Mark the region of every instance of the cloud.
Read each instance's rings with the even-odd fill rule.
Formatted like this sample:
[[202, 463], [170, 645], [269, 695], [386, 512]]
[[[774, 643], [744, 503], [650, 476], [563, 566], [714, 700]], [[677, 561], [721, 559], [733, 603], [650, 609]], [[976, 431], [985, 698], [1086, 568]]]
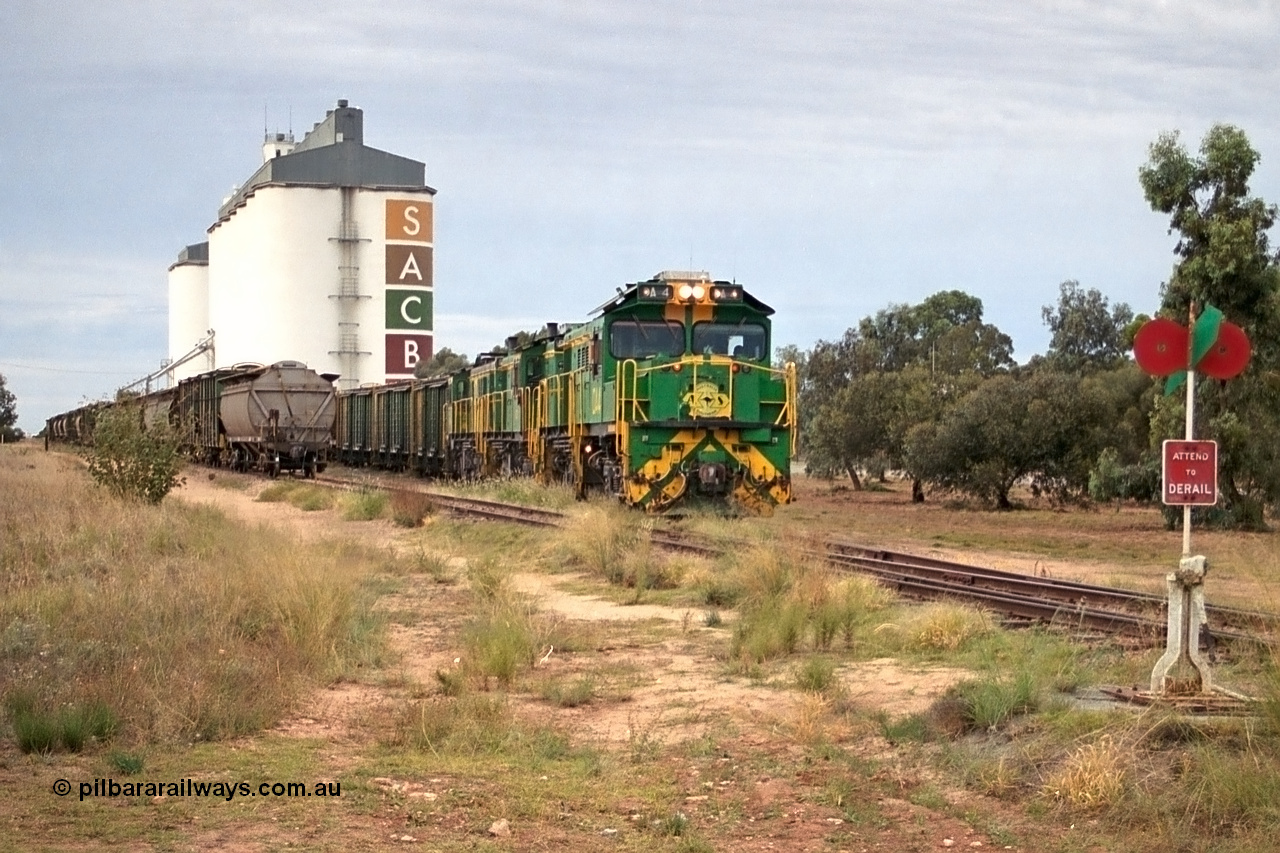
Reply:
[[1038, 313], [1066, 277], [1147, 309], [1172, 262], [1163, 218], [1145, 208], [1135, 173], [1157, 133], [1178, 127], [1192, 144], [1214, 120], [1243, 126], [1264, 157], [1254, 188], [1267, 199], [1279, 196], [1280, 121], [1272, 107], [1280, 87], [1280, 8], [1273, 2], [1178, 0], [921, 0], [715, 0], [642, 3], [535, 0], [395, 0], [372, 7], [335, 0], [197, 3], [192, 0], [65, 1], [54, 16], [42, 4], [20, 0], [0, 7], [6, 49], [0, 56], [13, 123], [0, 138], [0, 178], [20, 202], [0, 207], [0, 359], [61, 365], [84, 356], [149, 369], [164, 353], [164, 270], [183, 245], [201, 240], [221, 197], [256, 168], [259, 123], [304, 132], [339, 96], [365, 108], [368, 144], [428, 162], [428, 182], [438, 186], [437, 344], [473, 354], [548, 319], [579, 320], [617, 285], [689, 263], [742, 281], [777, 308], [779, 339], [804, 345], [834, 335], [892, 301], [916, 301], [941, 288], [961, 287], [985, 299], [988, 318], [1013, 335], [1022, 357], [1047, 341]]
[[159, 317], [167, 323], [165, 274], [146, 259], [133, 259], [109, 254], [92, 256], [79, 254], [31, 251], [0, 247], [0, 313], [4, 324], [16, 330], [27, 329], [39, 335], [47, 335], [52, 329], [81, 335], [96, 329], [118, 329]]

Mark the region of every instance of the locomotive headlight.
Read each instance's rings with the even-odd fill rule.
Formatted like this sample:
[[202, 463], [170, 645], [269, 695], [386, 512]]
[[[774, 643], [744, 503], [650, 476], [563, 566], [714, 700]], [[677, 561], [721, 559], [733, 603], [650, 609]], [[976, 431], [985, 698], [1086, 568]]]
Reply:
[[696, 285], [691, 288], [691, 291], [693, 298], [700, 300], [704, 297], [706, 292], [704, 288], [700, 285]]
[[685, 284], [680, 286], [678, 293], [681, 299], [686, 300], [692, 297], [695, 291], [695, 290], [691, 285]]

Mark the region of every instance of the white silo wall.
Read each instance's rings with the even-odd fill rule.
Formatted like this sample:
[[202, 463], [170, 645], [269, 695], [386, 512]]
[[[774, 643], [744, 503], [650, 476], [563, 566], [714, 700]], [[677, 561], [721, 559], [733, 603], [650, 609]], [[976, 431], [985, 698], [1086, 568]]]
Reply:
[[[231, 216], [215, 225], [209, 232], [208, 326], [215, 330], [216, 363], [220, 367], [246, 361], [265, 363], [288, 359], [299, 360], [320, 372], [341, 374], [341, 388], [381, 382], [410, 375], [412, 357], [428, 358], [432, 347], [431, 307], [434, 294], [432, 273], [431, 196], [407, 190], [348, 190], [352, 200], [347, 231], [342, 230], [342, 189], [267, 185], [259, 188]], [[339, 299], [346, 276], [348, 298]], [[394, 221], [388, 229], [389, 210]]]
[[[170, 267], [168, 274], [169, 323], [168, 334], [168, 358], [174, 361], [192, 350], [199, 341], [206, 337], [209, 327], [209, 266], [202, 262], [179, 262]], [[175, 381], [190, 377], [208, 369], [208, 364], [203, 355], [180, 366], [174, 370]]]
[[336, 308], [329, 295], [336, 292], [337, 244], [330, 239], [336, 232], [340, 199], [338, 190], [295, 187], [262, 187], [226, 220], [210, 229], [209, 321], [214, 330], [217, 367], [243, 362], [271, 363], [283, 360], [300, 360], [319, 372], [336, 372], [337, 358], [329, 353], [335, 346]]

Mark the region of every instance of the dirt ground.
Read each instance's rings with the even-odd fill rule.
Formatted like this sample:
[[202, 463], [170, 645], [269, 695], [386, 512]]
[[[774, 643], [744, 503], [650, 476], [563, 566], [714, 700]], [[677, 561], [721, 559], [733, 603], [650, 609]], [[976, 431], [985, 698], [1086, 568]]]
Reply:
[[[657, 715], [673, 702], [742, 716], [747, 719], [793, 718], [797, 697], [766, 688], [724, 681], [721, 663], [686, 649], [691, 644], [679, 636], [653, 649], [645, 649], [644, 661], [624, 661], [640, 665], [655, 677], [653, 686], [639, 689], [625, 710], [628, 717]], [[376, 547], [404, 547], [417, 536], [386, 521], [342, 522], [332, 511], [306, 512], [283, 502], [260, 503], [254, 500], [255, 490], [241, 491], [222, 488], [194, 477], [177, 493], [185, 501], [211, 504], [251, 524], [280, 525], [308, 542], [337, 535], [360, 539]], [[513, 578], [516, 588], [543, 608], [569, 619], [590, 622], [661, 622], [684, 627], [675, 634], [708, 630], [700, 626], [701, 614], [686, 609], [644, 604], [621, 605], [602, 598], [564, 592], [563, 588], [583, 578], [575, 574], [548, 575], [519, 572]], [[905, 668], [886, 658], [842, 669], [841, 676], [861, 705], [902, 715], [921, 711], [967, 673], [949, 668]], [[433, 620], [423, 593], [435, 584], [411, 579], [406, 591], [383, 599], [384, 608], [395, 611], [420, 610], [424, 620], [413, 628], [394, 623], [391, 638], [404, 675], [423, 683], [433, 682], [435, 671], [451, 662], [445, 653], [431, 653], [436, 634], [428, 627]], [[627, 720], [605, 708], [576, 709], [584, 718], [575, 725], [607, 739], [625, 738]], [[350, 685], [344, 690], [327, 692], [326, 699], [336, 707], [352, 704], [345, 699], [360, 692]], [[553, 651], [539, 666], [554, 671], [560, 664]]]
[[[634, 639], [599, 649], [595, 665], [603, 661], [613, 670], [642, 672], [624, 702], [592, 702], [578, 707], [554, 709], [557, 723], [573, 733], [574, 741], [619, 750], [643, 741], [666, 746], [702, 736], [713, 726], [726, 753], [776, 754], [781, 762], [797, 759], [797, 741], [823, 734], [804, 730], [821, 718], [818, 698], [725, 675], [724, 665], [711, 654], [713, 629], [703, 627], [700, 613], [654, 605], [626, 606], [564, 590], [582, 578], [568, 574], [518, 573], [513, 580], [542, 609], [572, 620], [635, 627]], [[951, 807], [944, 813], [890, 797], [875, 804], [887, 820], [873, 830], [839, 833], [845, 821], [839, 808], [814, 806], [815, 794], [827, 781], [812, 769], [704, 786], [692, 767], [685, 807], [692, 819], [715, 810], [716, 801], [748, 784], [748, 815], [728, 835], [734, 843], [719, 849], [804, 850], [917, 850], [1003, 847], [953, 816], [971, 795], [941, 782]], [[446, 636], [458, 627], [448, 615], [448, 588], [413, 575], [380, 605], [396, 615], [389, 638], [399, 662], [389, 684], [434, 684], [436, 671], [453, 665]], [[395, 527], [387, 521], [343, 522], [335, 511], [306, 512], [282, 502], [256, 503], [257, 486], [242, 490], [223, 488], [203, 477], [192, 477], [176, 496], [186, 502], [212, 504], [250, 524], [277, 525], [310, 542], [333, 536], [356, 538], [378, 547], [407, 547], [422, 533]], [[301, 704], [307, 711], [280, 722], [275, 732], [288, 737], [319, 738], [329, 745], [324, 759], [336, 775], [351, 766], [367, 733], [364, 723], [393, 704], [401, 691], [372, 682], [336, 684]], [[880, 710], [894, 717], [922, 711], [966, 673], [952, 668], [907, 666], [885, 658], [839, 669], [851, 703], [869, 712]], [[351, 822], [352, 847], [362, 847], [370, 831], [409, 847], [443, 837], [405, 829], [400, 812], [389, 806], [384, 820]], [[427, 803], [457, 780], [399, 778], [392, 773], [375, 780], [391, 802], [411, 795]], [[876, 760], [892, 755], [892, 748], [875, 733], [827, 732], [834, 739], [852, 738], [853, 748]], [[538, 663], [539, 674], [571, 676], [576, 662], [552, 649]], [[223, 835], [197, 840], [198, 849], [258, 850], [256, 843]], [[494, 849], [557, 849], [516, 830], [510, 838], [497, 837]], [[1004, 811], [1009, 826], [1024, 820], [1017, 809], [994, 801], [986, 807]], [[546, 702], [519, 696], [530, 714], [548, 714]], [[1035, 845], [1007, 849], [1048, 849]]]

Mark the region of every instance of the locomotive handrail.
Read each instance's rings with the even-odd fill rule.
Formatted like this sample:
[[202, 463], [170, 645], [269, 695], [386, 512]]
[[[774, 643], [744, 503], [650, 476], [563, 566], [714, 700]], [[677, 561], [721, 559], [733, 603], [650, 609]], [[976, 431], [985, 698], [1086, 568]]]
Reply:
[[797, 369], [795, 362], [787, 362], [785, 379], [787, 402], [784, 412], [787, 416], [787, 424], [790, 434], [790, 454], [793, 458], [797, 453], [798, 443], [799, 420], [798, 415], [798, 392]]
[[[794, 363], [788, 362], [787, 366], [780, 368], [764, 365], [750, 364], [751, 370], [764, 372], [784, 382], [784, 398], [780, 401], [773, 400], [760, 402], [781, 403], [781, 409], [773, 425], [791, 429], [791, 455], [795, 455], [796, 445], [796, 369]], [[640, 367], [637, 363], [632, 382], [638, 382], [639, 376], [664, 370], [682, 368], [687, 365], [691, 368], [692, 383], [696, 388], [698, 365], [703, 364], [731, 367], [744, 362], [724, 355], [692, 356], [685, 355], [676, 361]], [[730, 368], [728, 375], [728, 407], [733, 410], [735, 374]], [[622, 375], [624, 362], [619, 362], [618, 374]], [[633, 409], [633, 414], [643, 414], [643, 410]], [[647, 420], [644, 416], [635, 420]], [[626, 360], [635, 364], [633, 359]]]
[[[635, 359], [628, 359], [618, 362], [615, 374], [615, 422], [618, 436], [619, 454], [625, 461], [623, 470], [631, 470], [630, 440], [630, 426], [633, 421], [640, 420], [643, 413], [639, 405], [638, 394], [638, 365]], [[630, 394], [628, 394], [627, 381], [628, 365], [630, 370]], [[631, 408], [630, 412], [626, 411], [629, 404]]]
[[570, 461], [574, 472], [576, 488], [581, 489], [585, 472], [578, 446], [578, 429], [579, 423], [576, 415], [576, 383], [574, 379], [577, 371], [571, 371], [567, 383], [567, 416], [566, 423], [568, 435], [570, 439]]

